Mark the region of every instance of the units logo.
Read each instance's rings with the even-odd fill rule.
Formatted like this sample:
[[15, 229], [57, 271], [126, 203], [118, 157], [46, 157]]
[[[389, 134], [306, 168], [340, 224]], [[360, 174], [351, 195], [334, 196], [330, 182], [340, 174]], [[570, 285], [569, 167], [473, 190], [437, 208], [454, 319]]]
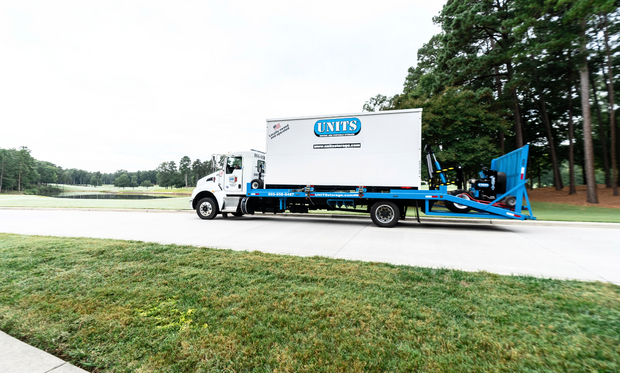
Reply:
[[348, 136], [355, 136], [361, 131], [361, 121], [357, 118], [343, 118], [341, 119], [336, 119], [320, 120], [315, 123], [314, 132], [317, 137], [325, 137]]

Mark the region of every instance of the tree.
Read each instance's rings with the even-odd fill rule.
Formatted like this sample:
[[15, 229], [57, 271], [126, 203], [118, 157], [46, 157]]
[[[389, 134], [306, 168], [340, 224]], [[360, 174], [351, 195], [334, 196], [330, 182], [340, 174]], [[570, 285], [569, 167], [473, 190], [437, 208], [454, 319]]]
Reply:
[[188, 175], [191, 169], [191, 159], [187, 156], [183, 156], [180, 161], [179, 166], [179, 170], [184, 176], [185, 182], [185, 186], [187, 189], [188, 185]]
[[0, 148], [0, 193], [2, 192], [2, 188], [4, 180], [5, 173], [8, 173], [10, 169], [11, 170], [13, 163], [13, 159], [11, 153], [6, 149], [4, 149]]
[[377, 96], [370, 98], [370, 100], [364, 104], [363, 111], [371, 112], [385, 110], [389, 108], [390, 103], [390, 99], [386, 96], [379, 94]]
[[194, 180], [193, 185], [195, 186], [197, 182], [202, 176], [202, 171], [201, 173], [202, 165], [200, 159], [196, 159], [192, 164], [192, 169]]
[[[488, 146], [496, 146], [501, 154], [525, 143], [530, 143], [528, 165], [535, 165], [539, 175], [547, 168], [552, 169], [555, 189], [563, 188], [563, 175], [570, 176], [571, 193], [575, 192], [575, 163], [583, 168], [584, 179], [589, 184], [588, 201], [596, 202], [595, 167], [609, 168], [612, 173], [617, 172], [619, 152], [614, 94], [619, 88], [617, 74], [620, 57], [616, 41], [620, 35], [620, 2], [616, 0], [448, 0], [441, 12], [433, 21], [441, 27], [441, 33], [434, 36], [418, 50], [417, 66], [409, 69], [402, 93], [389, 97], [379, 94], [365, 102], [364, 110], [385, 110], [410, 107], [410, 103], [431, 105], [442, 100], [435, 96], [446, 95], [451, 87], [482, 97], [485, 91], [491, 91], [492, 99], [483, 108], [489, 113], [510, 121], [512, 125], [496, 127], [496, 143]], [[615, 161], [607, 162], [607, 124], [614, 133], [611, 139]], [[459, 125], [445, 122], [444, 134], [460, 133]], [[591, 108], [596, 109], [599, 125], [592, 127]], [[564, 174], [560, 170], [564, 160], [568, 160], [570, 171]], [[577, 89], [581, 102], [572, 99], [578, 83], [582, 89]], [[590, 89], [606, 92], [606, 96], [588, 93]], [[615, 175], [613, 184], [620, 186], [620, 181]], [[598, 83], [606, 81], [606, 90]], [[606, 97], [610, 105], [601, 104]], [[425, 110], [422, 121], [429, 113]], [[583, 75], [584, 70], [593, 76]]]
[[[438, 92], [449, 86], [463, 86], [474, 91], [483, 88], [489, 88], [496, 90], [498, 99], [506, 111], [512, 110], [516, 148], [524, 145], [521, 107], [518, 94], [519, 85], [515, 77], [515, 68], [513, 58], [515, 54], [515, 45], [514, 29], [518, 7], [515, 0], [454, 0], [447, 2], [440, 14], [433, 19], [434, 23], [442, 25], [442, 33], [438, 38], [436, 65], [433, 71], [435, 76], [433, 91]], [[502, 134], [498, 133], [498, 142]], [[506, 97], [501, 97], [500, 92]], [[501, 86], [502, 81], [504, 90]]]
[[17, 184], [18, 188], [18, 192], [21, 192], [23, 184], [28, 182], [30, 177], [33, 170], [33, 166], [34, 160], [30, 154], [31, 151], [26, 147], [22, 146], [16, 153], [16, 166], [18, 174], [18, 180]]
[[37, 171], [40, 177], [39, 180], [40, 183], [58, 183], [58, 174], [59, 170], [55, 165], [49, 162], [41, 161], [36, 160], [35, 162]]
[[430, 97], [410, 98], [406, 95], [396, 96], [391, 99], [391, 109], [423, 108], [424, 112], [422, 119], [422, 133], [425, 143], [443, 149], [436, 155], [441, 162], [458, 162], [462, 164], [466, 175], [473, 175], [479, 168], [481, 164], [488, 164], [494, 158], [501, 155], [495, 140], [498, 132], [504, 130], [508, 123], [503, 117], [503, 111], [498, 109], [490, 89], [474, 92], [464, 88], [449, 87], [441, 93]]
[[574, 166], [574, 128], [572, 106], [572, 99], [573, 101], [572, 92], [572, 86], [573, 85], [569, 86], [568, 105], [568, 110], [569, 136], [569, 195], [576, 194], [576, 188]]
[[141, 186], [147, 188], [147, 189], [152, 186], [152, 182], [151, 184], [150, 180], [144, 180], [141, 184]]
[[157, 169], [157, 183], [161, 186], [166, 188], [171, 187], [178, 187], [182, 186], [182, 179], [181, 174], [177, 171], [176, 164], [173, 160], [169, 162], [164, 162], [159, 165]]
[[607, 85], [608, 89], [609, 105], [609, 116], [611, 144], [611, 160], [613, 193], [614, 197], [619, 195], [618, 184], [618, 178], [617, 174], [618, 170], [616, 148], [616, 130], [614, 90], [614, 79], [612, 59], [609, 42], [608, 11], [611, 9], [603, 9], [603, 22], [604, 40], [606, 56], [608, 79]]
[[130, 180], [128, 175], [126, 174], [124, 174], [115, 179], [114, 184], [115, 188], [116, 187], [124, 188], [130, 185]]
[[582, 16], [580, 20], [581, 30], [581, 49], [583, 61], [579, 71], [581, 86], [581, 101], [583, 120], [583, 126], [584, 148], [587, 186], [587, 202], [592, 203], [598, 203], [597, 188], [594, 169], [594, 157], [592, 135], [592, 126], [590, 106], [589, 83], [589, 76], [587, 60], [587, 43], [586, 34], [587, 24], [585, 16]]

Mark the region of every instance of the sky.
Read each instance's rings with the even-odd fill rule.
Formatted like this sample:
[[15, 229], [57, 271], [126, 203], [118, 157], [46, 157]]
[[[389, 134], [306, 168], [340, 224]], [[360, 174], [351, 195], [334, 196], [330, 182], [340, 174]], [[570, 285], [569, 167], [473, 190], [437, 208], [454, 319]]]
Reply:
[[178, 161], [186, 155], [193, 159], [207, 160], [215, 153], [252, 149], [265, 150], [265, 119], [317, 115], [358, 113], [369, 98], [380, 93], [389, 96], [401, 92], [408, 68], [416, 64], [417, 50], [440, 30], [431, 22], [446, 1], [424, 0], [367, 2], [338, 0], [303, 2], [281, 1], [82, 1], [56, 1], [2, 0], [0, 6], [0, 148], [29, 147], [34, 157], [63, 167], [108, 172], [124, 169], [131, 171], [155, 169], [162, 161]]

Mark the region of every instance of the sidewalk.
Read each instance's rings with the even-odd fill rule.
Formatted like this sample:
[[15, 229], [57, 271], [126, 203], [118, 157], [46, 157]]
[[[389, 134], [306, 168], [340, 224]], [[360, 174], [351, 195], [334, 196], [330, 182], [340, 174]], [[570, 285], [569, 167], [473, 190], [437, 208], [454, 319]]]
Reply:
[[7, 373], [86, 373], [86, 371], [70, 364], [48, 353], [27, 344], [0, 331], [0, 372]]

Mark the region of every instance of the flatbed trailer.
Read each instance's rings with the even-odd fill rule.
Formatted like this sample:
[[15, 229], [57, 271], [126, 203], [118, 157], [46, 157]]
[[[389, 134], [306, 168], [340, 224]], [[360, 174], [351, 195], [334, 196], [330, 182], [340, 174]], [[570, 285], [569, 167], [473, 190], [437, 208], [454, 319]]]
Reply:
[[[448, 190], [446, 175], [442, 174], [447, 170], [438, 170], [444, 183], [433, 190], [421, 190], [404, 187], [379, 192], [369, 191], [364, 186], [348, 191], [323, 191], [310, 185], [297, 189], [253, 189], [248, 182], [246, 195], [240, 206], [242, 214], [252, 214], [256, 212], [273, 213], [288, 211], [295, 212], [306, 212], [313, 209], [321, 209], [362, 212], [369, 213], [374, 223], [381, 227], [393, 227], [399, 219], [405, 219], [407, 208], [415, 208], [419, 222], [418, 208], [428, 216], [525, 220], [534, 218], [526, 187], [527, 181], [526, 176], [529, 145], [525, 146], [492, 161], [490, 169], [506, 175], [505, 192], [497, 195], [493, 201], [478, 199], [474, 197], [466, 199], [450, 194]], [[456, 213], [447, 209], [446, 202], [466, 207], [467, 212]], [[507, 197], [514, 198], [514, 206], [508, 206], [503, 202]], [[366, 209], [359, 208], [366, 205]]]

